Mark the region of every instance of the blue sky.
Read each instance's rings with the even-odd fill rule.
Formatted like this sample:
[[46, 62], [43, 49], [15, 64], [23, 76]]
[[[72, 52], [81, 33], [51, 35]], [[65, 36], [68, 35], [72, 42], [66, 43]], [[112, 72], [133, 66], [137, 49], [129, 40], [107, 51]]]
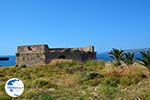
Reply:
[[17, 46], [19, 45], [43, 44], [47, 44], [51, 47], [82, 47], [90, 45], [94, 45], [97, 52], [103, 52], [108, 51], [114, 48], [126, 49], [139, 48], [145, 48], [150, 47], [150, 0], [0, 0], [0, 32], [1, 36], [0, 43], [0, 55], [15, 55]]

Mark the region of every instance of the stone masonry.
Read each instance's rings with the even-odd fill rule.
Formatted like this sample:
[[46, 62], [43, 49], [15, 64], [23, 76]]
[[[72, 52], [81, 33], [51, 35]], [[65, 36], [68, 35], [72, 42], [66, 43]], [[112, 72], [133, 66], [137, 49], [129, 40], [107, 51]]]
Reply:
[[85, 48], [49, 48], [48, 45], [44, 44], [42, 45], [30, 45], [22, 46], [18, 46], [16, 56], [16, 64], [19, 66], [24, 65], [28, 66], [33, 65], [48, 64], [53, 59], [70, 59], [75, 60], [84, 61], [92, 59], [92, 60], [96, 59], [96, 52], [94, 50], [94, 46], [89, 46]]

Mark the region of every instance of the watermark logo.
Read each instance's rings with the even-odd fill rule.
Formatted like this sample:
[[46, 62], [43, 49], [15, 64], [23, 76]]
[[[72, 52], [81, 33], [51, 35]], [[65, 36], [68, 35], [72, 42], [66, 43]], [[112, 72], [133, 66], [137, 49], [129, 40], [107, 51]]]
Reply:
[[22, 81], [17, 78], [11, 78], [13, 79], [9, 79], [6, 83], [5, 86], [5, 90], [8, 95], [12, 97], [17, 97], [21, 95], [23, 93], [24, 89], [24, 85]]

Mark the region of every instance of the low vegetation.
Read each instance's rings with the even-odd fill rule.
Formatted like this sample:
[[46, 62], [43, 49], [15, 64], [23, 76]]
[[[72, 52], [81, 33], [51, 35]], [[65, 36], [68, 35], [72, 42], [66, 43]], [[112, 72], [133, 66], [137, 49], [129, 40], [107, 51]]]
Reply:
[[135, 61], [135, 60], [140, 62], [137, 62], [143, 65], [149, 69], [150, 69], [150, 51], [141, 51], [140, 53], [141, 57], [139, 58], [137, 58], [134, 60], [135, 55], [134, 52], [125, 52], [124, 50], [118, 49], [113, 48], [109, 53], [110, 57], [114, 59], [116, 62], [117, 67], [119, 65], [121, 65], [121, 61], [122, 61], [128, 65], [132, 65]]
[[113, 48], [109, 53], [111, 58], [115, 59], [117, 61], [117, 65], [121, 65], [121, 62], [119, 61], [123, 60], [124, 50], [121, 50]]
[[[26, 67], [26, 66], [1, 67], [0, 68], [0, 100], [134, 100], [135, 98], [139, 98], [142, 100], [149, 100], [150, 98], [150, 83], [149, 85], [150, 79], [150, 70], [146, 67], [140, 64], [135, 62], [132, 64], [125, 64], [121, 62], [120, 63], [122, 64], [118, 65], [114, 65], [114, 62], [106, 62], [99, 60], [91, 60], [84, 62], [75, 61], [69, 60], [53, 60], [50, 64], [46, 65], [30, 66]], [[9, 79], [14, 77], [18, 78], [22, 80], [25, 86], [25, 88], [24, 92], [20, 97], [16, 98], [12, 98], [8, 96], [5, 92], [4, 85], [5, 87], [5, 82]], [[123, 67], [118, 67], [121, 66]]]
[[127, 53], [124, 53], [124, 56], [123, 61], [128, 65], [132, 65], [134, 62], [134, 53], [129, 52], [125, 52]]
[[139, 63], [145, 66], [150, 69], [150, 52], [148, 50], [147, 52], [144, 51], [140, 52], [140, 53], [142, 57], [143, 58], [136, 58], [140, 61], [142, 61]]

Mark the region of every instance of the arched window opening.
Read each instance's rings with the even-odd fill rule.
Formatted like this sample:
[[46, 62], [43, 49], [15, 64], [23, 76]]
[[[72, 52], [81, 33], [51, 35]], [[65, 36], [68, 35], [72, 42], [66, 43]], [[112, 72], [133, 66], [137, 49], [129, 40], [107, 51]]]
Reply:
[[63, 59], [67, 58], [63, 55], [62, 55], [57, 58], [61, 59]]

